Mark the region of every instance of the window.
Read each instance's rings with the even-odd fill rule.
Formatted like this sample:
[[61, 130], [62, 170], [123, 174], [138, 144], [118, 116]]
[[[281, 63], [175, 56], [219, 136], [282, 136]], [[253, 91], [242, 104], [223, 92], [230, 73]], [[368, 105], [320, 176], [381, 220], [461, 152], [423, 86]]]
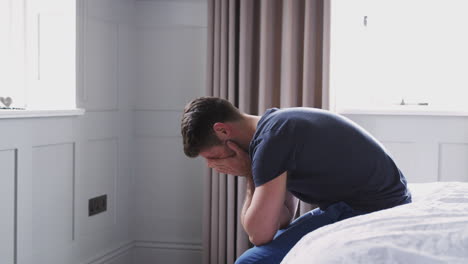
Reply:
[[76, 107], [75, 95], [76, 91], [76, 0], [0, 0], [0, 59], [0, 97], [10, 97], [14, 100], [10, 107], [33, 109], [71, 109]]
[[468, 0], [333, 0], [331, 10], [330, 87], [335, 93], [334, 103], [337, 111], [344, 109], [387, 109], [404, 108], [409, 109], [468, 110], [468, 76], [466, 72], [468, 68], [468, 17], [465, 13], [468, 9]]
[[[15, 100], [12, 105], [22, 107], [25, 105], [25, 101], [26, 95], [24, 90], [26, 81], [25, 73], [24, 52], [25, 48], [24, 19], [24, 5], [23, 1], [5, 0], [0, 0], [0, 97], [9, 97]], [[0, 107], [4, 105], [0, 101]]]

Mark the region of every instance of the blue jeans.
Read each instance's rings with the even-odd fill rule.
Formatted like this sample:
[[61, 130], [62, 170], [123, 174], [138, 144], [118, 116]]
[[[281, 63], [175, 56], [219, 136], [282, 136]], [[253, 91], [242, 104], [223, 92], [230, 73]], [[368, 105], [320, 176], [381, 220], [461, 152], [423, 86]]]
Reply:
[[366, 213], [354, 210], [342, 201], [329, 206], [324, 212], [318, 208], [310, 211], [300, 217], [294, 221], [287, 227], [278, 231], [275, 235], [272, 241], [264, 245], [254, 247], [248, 250], [238, 258], [235, 264], [249, 264], [253, 263], [260, 264], [271, 264], [280, 263], [293, 246], [305, 235], [323, 226], [337, 222], [341, 220]]

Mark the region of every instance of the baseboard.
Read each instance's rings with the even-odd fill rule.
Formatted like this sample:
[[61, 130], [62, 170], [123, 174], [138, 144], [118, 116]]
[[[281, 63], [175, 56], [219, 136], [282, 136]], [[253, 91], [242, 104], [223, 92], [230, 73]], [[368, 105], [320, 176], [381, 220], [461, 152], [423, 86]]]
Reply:
[[102, 255], [97, 257], [95, 257], [83, 263], [84, 264], [106, 264], [119, 257], [130, 252], [130, 250], [134, 248], [135, 243], [134, 242], [136, 241], [129, 241], [127, 242], [122, 244], [117, 247], [106, 252]]
[[120, 245], [113, 249], [109, 250], [102, 255], [91, 259], [81, 264], [105, 264], [112, 263], [112, 261], [126, 254], [129, 254], [132, 249], [145, 249], [168, 250], [172, 250], [188, 252], [192, 252], [201, 254], [202, 250], [202, 246], [201, 243], [183, 242], [177, 242], [155, 241], [134, 240], [136, 241], [129, 241]]
[[165, 249], [182, 250], [189, 251], [202, 251], [202, 247], [201, 243], [181, 242], [176, 242], [154, 241], [150, 241], [136, 240], [133, 245], [137, 248], [144, 248]]
[[153, 241], [135, 241], [135, 245], [133, 253], [133, 257], [134, 264], [151, 264], [160, 263], [183, 264], [202, 264], [202, 247], [201, 243], [181, 242]]

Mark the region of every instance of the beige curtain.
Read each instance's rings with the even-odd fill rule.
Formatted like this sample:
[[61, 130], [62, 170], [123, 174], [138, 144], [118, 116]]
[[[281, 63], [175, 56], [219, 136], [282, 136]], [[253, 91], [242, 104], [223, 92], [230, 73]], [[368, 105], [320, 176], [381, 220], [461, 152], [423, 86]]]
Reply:
[[[302, 106], [322, 108], [323, 42], [324, 0], [208, 0], [208, 32], [207, 95], [225, 98], [235, 104], [240, 110], [250, 114], [262, 115], [267, 108]], [[248, 239], [240, 223], [240, 214], [245, 193], [245, 180], [234, 176], [221, 174], [207, 169], [205, 180], [203, 235], [204, 247], [203, 264], [233, 263], [250, 245]], [[300, 214], [311, 209], [311, 205], [300, 204]]]

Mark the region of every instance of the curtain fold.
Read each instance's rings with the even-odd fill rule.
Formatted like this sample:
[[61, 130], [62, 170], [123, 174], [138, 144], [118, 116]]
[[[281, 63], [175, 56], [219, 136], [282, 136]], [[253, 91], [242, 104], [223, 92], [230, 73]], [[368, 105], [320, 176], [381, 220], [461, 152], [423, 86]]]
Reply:
[[[206, 94], [227, 99], [245, 113], [260, 115], [267, 109], [273, 107], [285, 107], [304, 106], [322, 108], [322, 90], [323, 18], [324, 0], [208, 0], [208, 30]], [[243, 205], [245, 193], [245, 178], [217, 173], [206, 168], [205, 179], [203, 225], [203, 264], [234, 263], [235, 259], [251, 246], [240, 222], [240, 213]], [[312, 205], [301, 203], [299, 213], [303, 214], [311, 209]]]

